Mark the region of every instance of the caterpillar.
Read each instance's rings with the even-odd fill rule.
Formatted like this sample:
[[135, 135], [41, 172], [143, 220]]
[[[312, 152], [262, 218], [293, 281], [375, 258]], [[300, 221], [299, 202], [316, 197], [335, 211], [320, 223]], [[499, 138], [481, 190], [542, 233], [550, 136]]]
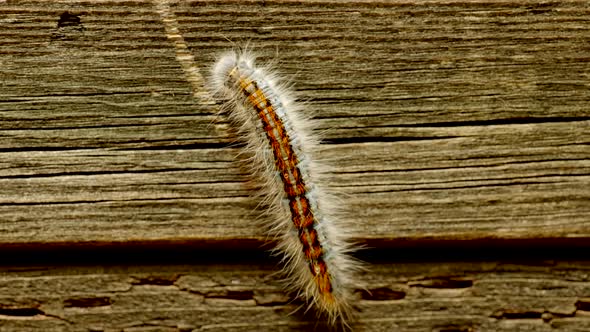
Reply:
[[[226, 101], [224, 108], [228, 113], [238, 133], [245, 137], [247, 144], [245, 151], [251, 155], [252, 172], [261, 184], [263, 201], [267, 207], [270, 232], [278, 238], [277, 252], [283, 252], [283, 261], [288, 278], [287, 285], [314, 306], [327, 315], [329, 323], [334, 326], [339, 320], [346, 329], [352, 316], [352, 274], [360, 268], [360, 264], [347, 255], [352, 249], [341, 220], [334, 199], [319, 186], [322, 167], [312, 158], [318, 142], [311, 133], [310, 122], [302, 113], [299, 105], [295, 103], [288, 89], [283, 85], [275, 83], [277, 76], [270, 70], [255, 67], [254, 58], [249, 52], [228, 52], [221, 57], [212, 70], [213, 94]], [[168, 39], [174, 43], [177, 61], [181, 64], [183, 71], [193, 90], [193, 95], [206, 104], [215, 104], [214, 100], [205, 86], [205, 82], [183, 37], [178, 28], [178, 23], [168, 0], [153, 0], [165, 28]]]
[[256, 66], [255, 57], [247, 51], [230, 51], [221, 56], [212, 69], [211, 79], [215, 97], [224, 100], [223, 107], [235, 129], [245, 142], [246, 163], [261, 189], [260, 194], [266, 210], [269, 232], [278, 239], [276, 250], [282, 254], [282, 261], [287, 277], [287, 285], [301, 297], [333, 326], [339, 323], [346, 327], [352, 316], [352, 281], [354, 272], [358, 269], [358, 264], [349, 254], [352, 250], [334, 199], [321, 185], [323, 169], [314, 156], [319, 143], [310, 128], [310, 119], [304, 115], [301, 105], [296, 102], [288, 88], [282, 82], [277, 82], [279, 77], [272, 69]]

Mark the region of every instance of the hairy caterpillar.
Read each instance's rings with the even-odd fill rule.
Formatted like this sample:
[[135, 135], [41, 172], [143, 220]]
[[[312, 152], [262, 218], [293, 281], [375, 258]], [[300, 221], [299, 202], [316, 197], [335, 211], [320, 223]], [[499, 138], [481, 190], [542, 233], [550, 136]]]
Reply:
[[309, 122], [284, 86], [276, 83], [277, 76], [267, 69], [256, 67], [253, 56], [247, 52], [231, 52], [222, 56], [212, 69], [212, 79], [215, 95], [226, 101], [224, 108], [237, 131], [247, 141], [246, 150], [251, 159], [246, 162], [262, 187], [262, 197], [268, 210], [271, 233], [278, 238], [278, 250], [283, 253], [283, 261], [288, 277], [288, 285], [309, 303], [327, 316], [330, 324], [334, 325], [339, 322], [346, 326], [351, 317], [351, 276], [357, 265], [347, 254], [352, 249], [346, 242], [346, 234], [337, 226], [340, 222], [335, 204], [327, 193], [319, 186], [321, 166], [314, 160], [313, 155], [318, 143], [309, 128]]
[[[285, 87], [275, 84], [276, 77], [254, 66], [254, 58], [247, 53], [231, 52], [220, 58], [213, 70], [212, 79], [216, 95], [228, 101], [225, 106], [235, 126], [248, 142], [246, 151], [252, 153], [252, 170], [261, 182], [271, 221], [275, 222], [270, 231], [279, 238], [278, 250], [284, 253], [283, 259], [289, 278], [288, 283], [293, 290], [328, 315], [329, 321], [333, 326], [339, 321], [346, 327], [351, 317], [351, 275], [360, 265], [346, 254], [351, 250], [342, 228], [335, 227], [339, 220], [335, 202], [317, 184], [321, 167], [312, 158], [317, 142], [310, 133], [309, 122], [302, 114]], [[175, 44], [176, 56], [193, 90], [193, 95], [206, 104], [214, 104], [212, 98], [204, 87], [204, 80], [178, 28], [178, 24], [167, 0], [153, 0], [166, 30], [167, 37]]]

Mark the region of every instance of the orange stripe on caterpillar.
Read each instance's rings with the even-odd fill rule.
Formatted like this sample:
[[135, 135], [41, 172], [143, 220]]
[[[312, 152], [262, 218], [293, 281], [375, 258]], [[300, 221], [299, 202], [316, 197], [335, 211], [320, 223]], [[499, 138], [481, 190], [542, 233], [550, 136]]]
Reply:
[[247, 165], [262, 188], [262, 197], [268, 204], [265, 211], [268, 216], [269, 227], [277, 237], [279, 250], [284, 254], [285, 269], [288, 275], [289, 286], [323, 313], [327, 314], [329, 323], [333, 325], [339, 322], [346, 326], [351, 318], [351, 308], [353, 275], [358, 265], [347, 253], [352, 250], [347, 242], [346, 229], [332, 206], [330, 196], [321, 187], [321, 167], [312, 156], [318, 143], [311, 133], [308, 120], [304, 118], [287, 90], [274, 82], [275, 75], [255, 66], [253, 57], [246, 53], [230, 52], [220, 58], [213, 69], [212, 79], [216, 95], [226, 101], [224, 108], [234, 126], [247, 144], [244, 152], [251, 157]]

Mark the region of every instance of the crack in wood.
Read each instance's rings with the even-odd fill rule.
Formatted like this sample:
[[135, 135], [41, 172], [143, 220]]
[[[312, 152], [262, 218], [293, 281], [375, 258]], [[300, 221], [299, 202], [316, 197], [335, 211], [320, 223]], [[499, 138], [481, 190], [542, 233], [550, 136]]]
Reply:
[[63, 302], [63, 308], [71, 308], [75, 307], [84, 308], [98, 307], [107, 306], [111, 305], [113, 303], [110, 297], [80, 297], [65, 299]]
[[473, 286], [473, 281], [469, 279], [459, 278], [439, 278], [425, 279], [418, 281], [407, 282], [410, 287], [432, 288], [447, 289], [455, 289], [468, 288]]
[[579, 299], [575, 304], [576, 309], [582, 311], [590, 312], [590, 299]]
[[358, 137], [335, 138], [325, 139], [322, 140], [322, 144], [329, 145], [338, 145], [355, 144], [378, 143], [393, 143], [397, 142], [418, 141], [445, 140], [450, 139], [461, 138], [461, 136], [443, 136], [421, 137], [401, 136], [397, 137], [387, 136], [372, 137], [368, 136], [360, 136]]
[[80, 17], [79, 15], [71, 13], [67, 11], [61, 14], [59, 19], [57, 23], [57, 28], [70, 27], [78, 27], [82, 29]]
[[378, 287], [380, 288], [360, 289], [361, 298], [364, 300], [375, 301], [385, 301], [398, 300], [402, 299], [406, 297], [406, 293], [402, 291], [394, 290], [388, 287]]
[[208, 299], [222, 299], [241, 300], [241, 301], [254, 299], [254, 292], [250, 290], [241, 291], [229, 290], [222, 290], [218, 291], [209, 291], [202, 294]]
[[180, 278], [180, 275], [164, 276], [159, 276], [151, 275], [153, 276], [139, 277], [133, 277], [131, 284], [135, 286], [138, 285], [148, 285], [167, 286], [174, 285], [176, 281]]
[[18, 308], [6, 308], [0, 307], [0, 315], [10, 316], [25, 317], [31, 317], [39, 315], [44, 315], [45, 313], [41, 310], [38, 308], [34, 307], [26, 308], [28, 307]]
[[476, 327], [472, 326], [460, 325], [450, 325], [446, 326], [439, 326], [435, 327], [434, 331], [439, 332], [472, 332], [476, 331]]

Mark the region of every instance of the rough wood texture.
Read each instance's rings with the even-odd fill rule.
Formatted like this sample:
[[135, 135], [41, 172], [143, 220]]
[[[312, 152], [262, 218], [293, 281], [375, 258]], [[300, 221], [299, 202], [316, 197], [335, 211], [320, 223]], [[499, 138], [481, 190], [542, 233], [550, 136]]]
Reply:
[[[306, 101], [326, 138], [322, 155], [335, 166], [334, 181], [327, 186], [345, 193], [359, 239], [422, 238], [464, 239], [499, 238], [590, 237], [590, 115], [587, 104], [590, 99], [590, 9], [587, 1], [564, 1], [539, 4], [535, 1], [461, 2], [287, 2], [188, 2], [173, 6], [184, 36], [204, 72], [221, 51], [248, 40], [264, 61], [275, 57], [282, 72], [294, 82], [300, 97]], [[192, 95], [158, 15], [150, 2], [8, 1], [0, 4], [1, 73], [0, 180], [1, 243], [153, 240], [264, 238], [249, 212], [255, 204], [241, 185], [246, 176], [231, 163], [235, 151], [226, 146], [230, 140], [222, 121], [212, 126], [215, 111], [211, 105], [200, 105]]]
[[[0, 273], [0, 287], [4, 290], [0, 297], [0, 331], [44, 330], [95, 331], [310, 331], [323, 331], [325, 327], [316, 323], [313, 316], [306, 317], [300, 312], [289, 316], [299, 305], [291, 302], [271, 275], [275, 270], [274, 266], [260, 263], [207, 266], [193, 265], [82, 267], [57, 268], [37, 267], [7, 269]], [[359, 292], [359, 321], [353, 326], [355, 331], [420, 331], [453, 332], [484, 331], [588, 331], [590, 327], [590, 265], [586, 262], [530, 262], [526, 264], [490, 262], [484, 263], [437, 263], [374, 264], [372, 273], [363, 276], [358, 286], [368, 288]]]
[[[342, 193], [357, 239], [385, 256], [384, 261], [371, 264], [371, 273], [359, 278], [360, 297], [360, 319], [356, 331], [590, 331], [589, 263], [569, 261], [572, 255], [590, 247], [590, 9], [589, 1], [404, 1], [287, 1], [181, 1], [172, 5], [182, 33], [204, 75], [221, 51], [248, 42], [264, 62], [273, 60], [293, 83], [325, 138], [320, 154], [333, 165], [333, 181], [324, 185]], [[0, 266], [0, 331], [72, 330], [81, 331], [174, 331], [181, 330], [270, 331], [309, 330], [315, 323], [312, 317], [287, 316], [296, 307], [279, 288], [272, 263], [245, 264], [225, 259], [245, 249], [259, 248], [267, 239], [254, 222], [256, 202], [242, 185], [247, 176], [232, 161], [239, 147], [232, 146], [225, 119], [216, 116], [216, 106], [200, 101], [185, 78], [155, 5], [148, 1], [0, 1]], [[529, 245], [565, 248], [563, 257], [553, 262], [508, 263], [502, 257], [492, 260], [475, 257], [474, 263], [391, 263], [382, 248], [395, 247], [397, 260], [419, 247], [469, 251], [484, 245], [496, 249], [507, 244], [518, 253]], [[124, 250], [166, 250], [178, 246], [219, 261], [184, 265], [135, 266], [135, 262], [113, 267], [83, 266], [101, 256], [107, 266]], [[52, 252], [80, 251], [81, 263], [58, 264]], [[43, 266], [26, 262], [15, 268], [8, 266], [28, 255], [44, 257]], [[96, 257], [83, 256], [87, 248], [98, 251]], [[225, 247], [229, 256], [217, 255]]]

